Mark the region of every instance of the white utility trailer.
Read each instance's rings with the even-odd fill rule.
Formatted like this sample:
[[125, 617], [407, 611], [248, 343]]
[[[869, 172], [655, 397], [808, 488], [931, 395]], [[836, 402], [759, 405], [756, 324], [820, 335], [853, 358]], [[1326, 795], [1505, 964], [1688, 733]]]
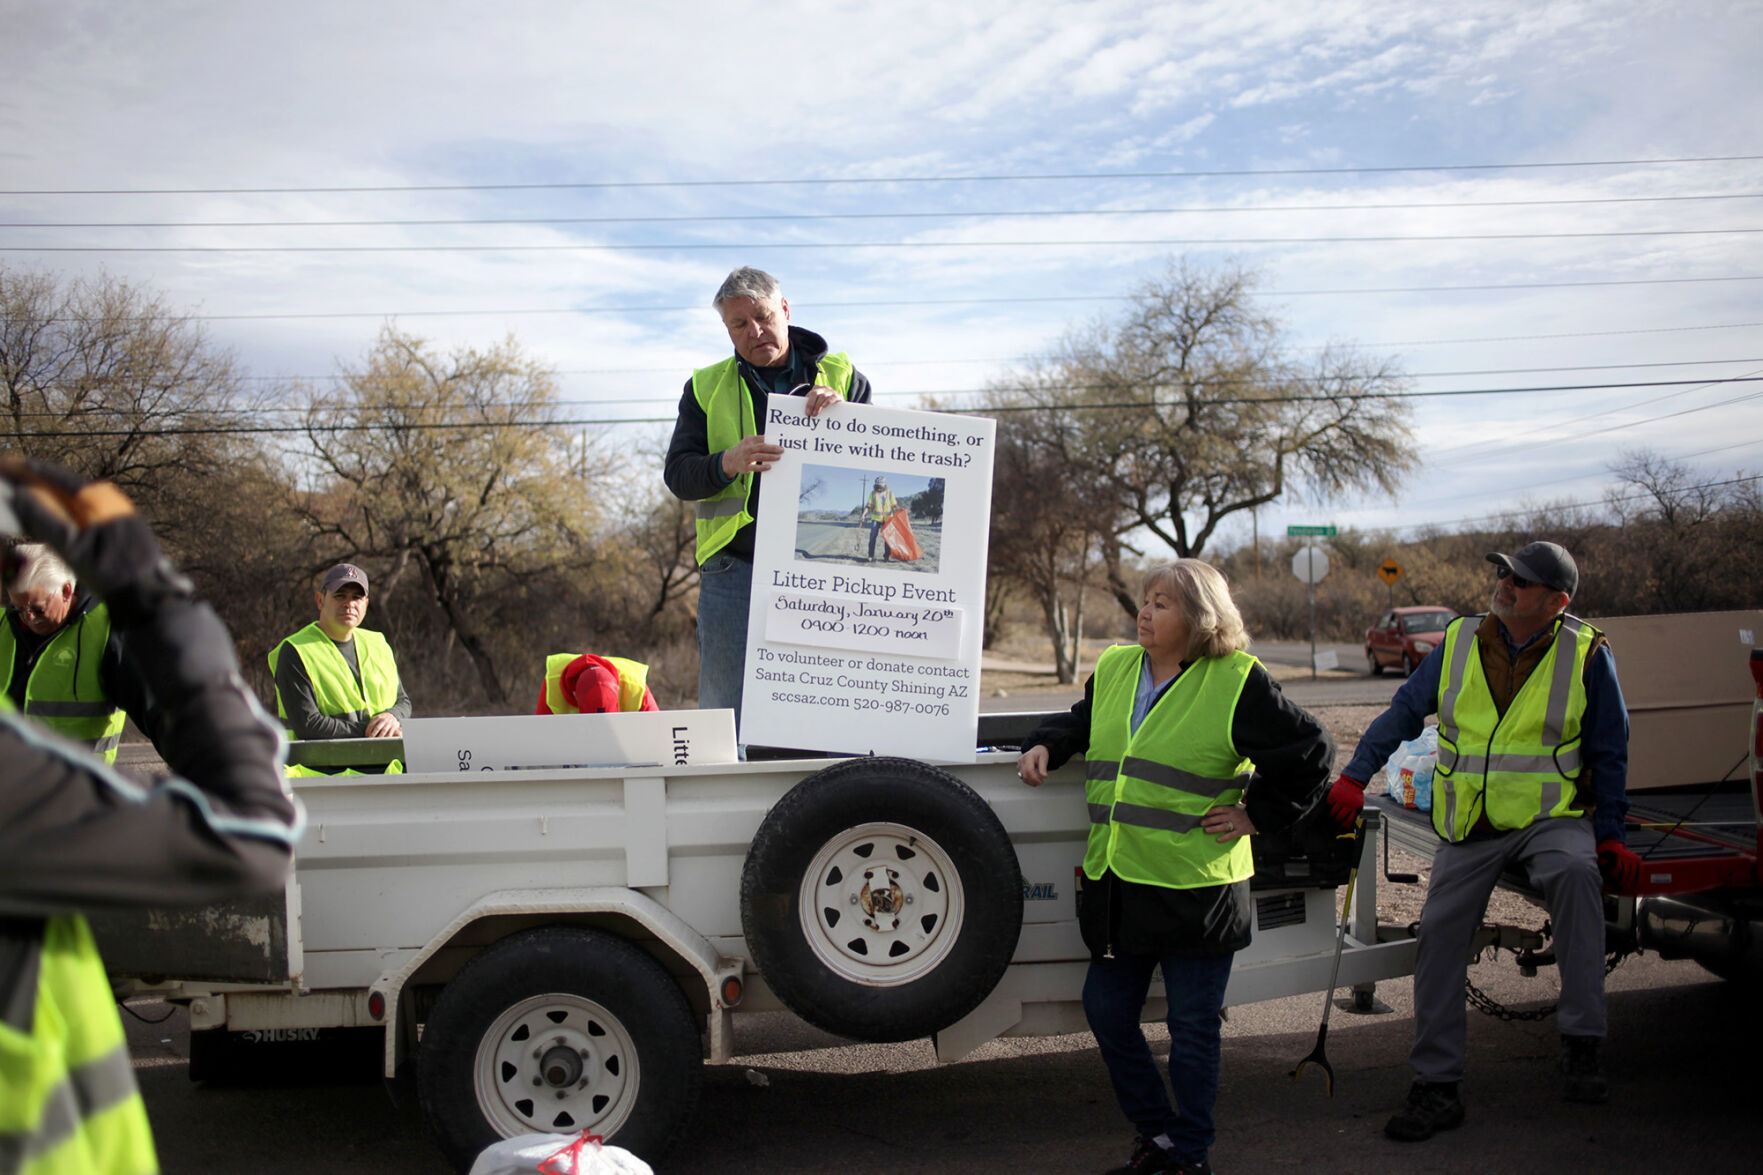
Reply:
[[[1017, 780], [1014, 749], [985, 750], [970, 764], [936, 767], [903, 758], [787, 758], [681, 767], [658, 765], [302, 778], [295, 783], [309, 820], [286, 895], [271, 903], [98, 919], [96, 926], [120, 994], [155, 994], [190, 1008], [193, 1077], [225, 1060], [251, 1063], [242, 1042], [289, 1040], [340, 1029], [378, 1030], [384, 1076], [415, 1072], [420, 1102], [436, 1139], [460, 1169], [497, 1136], [590, 1128], [644, 1155], [669, 1146], [693, 1113], [703, 1065], [736, 1056], [739, 1016], [788, 1009], [830, 1032], [866, 1041], [933, 1037], [939, 1058], [953, 1060], [995, 1036], [1081, 1032], [1086, 953], [1077, 930], [1073, 880], [1088, 827], [1079, 760], [1035, 790]], [[1258, 838], [1254, 944], [1238, 956], [1225, 1002], [1240, 1004], [1327, 988], [1336, 945], [1336, 889], [1351, 872], [1353, 843], [1316, 826], [1281, 838]], [[1377, 827], [1366, 838], [1338, 985], [1361, 985], [1411, 972], [1415, 945], [1405, 932], [1376, 928]], [[984, 716], [979, 741], [1000, 748], [1019, 742], [1037, 715]], [[359, 741], [329, 747], [390, 756], [397, 743]], [[1155, 985], [1147, 1019], [1164, 1012]], [[297, 744], [311, 761], [327, 744]]]

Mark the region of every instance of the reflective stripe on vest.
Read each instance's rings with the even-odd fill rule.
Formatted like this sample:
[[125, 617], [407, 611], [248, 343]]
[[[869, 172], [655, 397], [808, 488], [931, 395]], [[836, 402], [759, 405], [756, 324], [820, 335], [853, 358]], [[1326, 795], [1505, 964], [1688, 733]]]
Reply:
[[[1469, 619], [1455, 621], [1447, 628], [1438, 700], [1440, 756], [1433, 783], [1433, 823], [1438, 835], [1452, 842], [1463, 840], [1485, 813], [1489, 826], [1499, 830], [1523, 828], [1542, 818], [1584, 815], [1574, 804], [1581, 767], [1580, 729], [1585, 710], [1584, 671], [1599, 631], [1570, 614], [1561, 615], [1551, 646], [1512, 698], [1503, 717], [1496, 708], [1479, 658], [1479, 640]], [[1571, 652], [1560, 655], [1565, 643]]]
[[1126, 880], [1171, 888], [1192, 888], [1241, 880], [1254, 873], [1248, 838], [1221, 844], [1200, 829], [1200, 821], [1211, 807], [1236, 803], [1253, 774], [1253, 764], [1235, 749], [1230, 733], [1237, 702], [1255, 659], [1241, 652], [1195, 662], [1158, 698], [1135, 733], [1129, 729], [1145, 652], [1136, 646], [1116, 646], [1103, 652], [1096, 669], [1089, 746], [1085, 754], [1086, 798], [1091, 824], [1083, 865], [1086, 876], [1098, 880], [1107, 869]]
[[[353, 639], [362, 679], [359, 684], [335, 642], [315, 622], [289, 637], [269, 652], [268, 659], [273, 678], [282, 649], [292, 647], [305, 667], [320, 714], [360, 722], [386, 711], [397, 703], [399, 680], [394, 657], [382, 633], [356, 628]], [[278, 690], [276, 710], [285, 723], [288, 716]]]
[[[745, 437], [764, 432], [754, 424], [752, 400], [738, 369], [738, 357], [733, 357], [694, 372], [692, 382], [694, 397], [706, 416], [707, 449], [712, 455], [732, 447]], [[754, 519], [747, 509], [753, 474], [744, 472], [715, 494], [696, 503], [697, 559], [700, 565], [728, 543], [739, 530]], [[854, 366], [843, 352], [822, 357], [814, 381], [832, 388], [848, 399], [853, 381]]]
[[[628, 659], [608, 656], [599, 658], [611, 666], [617, 674], [619, 690], [619, 708], [621, 712], [635, 712], [641, 710], [646, 686], [647, 665]], [[565, 694], [561, 684], [564, 670], [582, 654], [560, 653], [547, 657], [544, 691], [546, 703], [553, 714], [571, 714], [580, 712], [573, 698]]]
[[83, 917], [65, 916], [46, 920], [38, 953], [34, 1003], [28, 1023], [0, 1023], [0, 1172], [19, 1175], [148, 1175], [158, 1169], [145, 1108], [137, 1089], [121, 1023], [99, 955]]
[[[113, 763], [127, 717], [104, 692], [100, 671], [111, 631], [106, 606], [100, 603], [76, 617], [51, 636], [41, 650], [27, 680], [23, 710], [29, 716], [63, 736], [81, 743]], [[0, 623], [0, 694], [9, 690], [17, 649], [11, 625]]]

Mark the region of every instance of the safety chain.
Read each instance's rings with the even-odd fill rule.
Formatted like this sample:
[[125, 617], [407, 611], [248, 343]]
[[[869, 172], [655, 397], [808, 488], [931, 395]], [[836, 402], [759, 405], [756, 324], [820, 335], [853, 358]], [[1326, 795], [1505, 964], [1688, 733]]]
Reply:
[[[1504, 1021], [1540, 1021], [1556, 1013], [1559, 1003], [1527, 1011], [1515, 1011], [1505, 1006], [1478, 988], [1466, 975], [1465, 982], [1466, 993], [1469, 1004], [1485, 1014]], [[1629, 952], [1615, 952], [1606, 955], [1605, 977], [1609, 975], [1626, 956]]]

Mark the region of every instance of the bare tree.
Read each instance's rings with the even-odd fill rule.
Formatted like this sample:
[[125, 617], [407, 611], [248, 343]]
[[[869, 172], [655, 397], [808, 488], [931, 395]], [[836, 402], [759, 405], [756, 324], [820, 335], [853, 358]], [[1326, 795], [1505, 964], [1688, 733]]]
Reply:
[[112, 479], [132, 494], [174, 549], [190, 544], [190, 530], [201, 531], [206, 495], [191, 495], [191, 487], [221, 492], [230, 472], [263, 456], [259, 445], [249, 434], [248, 413], [263, 404], [263, 394], [250, 392], [233, 355], [211, 344], [200, 325], [171, 310], [160, 296], [120, 279], [105, 276], [67, 281], [51, 274], [0, 267], [0, 446], [67, 465], [87, 477]]
[[489, 637], [509, 622], [499, 619], [509, 586], [573, 558], [600, 521], [587, 471], [601, 463], [573, 458], [577, 436], [552, 423], [556, 393], [552, 374], [525, 356], [512, 338], [485, 350], [462, 347], [440, 357], [422, 340], [388, 325], [360, 368], [345, 370], [338, 392], [315, 397], [305, 423], [306, 438], [321, 474], [318, 485], [297, 506], [328, 561], [337, 558], [373, 560], [388, 568], [375, 583], [393, 587], [412, 567], [420, 573], [426, 594], [474, 665], [484, 693], [494, 704], [506, 700]]
[[1414, 464], [1399, 371], [1336, 345], [1309, 362], [1295, 358], [1278, 323], [1254, 303], [1254, 275], [1236, 266], [1211, 273], [1175, 260], [1164, 275], [1139, 287], [1125, 316], [1075, 332], [1025, 372], [991, 387], [991, 406], [1029, 414], [1038, 445], [1085, 490], [1112, 591], [1129, 613], [1138, 606], [1121, 557], [1129, 535], [1149, 535], [1177, 557], [1199, 556], [1225, 520], [1296, 491], [1322, 501], [1352, 489], [1395, 489], [1400, 474]]

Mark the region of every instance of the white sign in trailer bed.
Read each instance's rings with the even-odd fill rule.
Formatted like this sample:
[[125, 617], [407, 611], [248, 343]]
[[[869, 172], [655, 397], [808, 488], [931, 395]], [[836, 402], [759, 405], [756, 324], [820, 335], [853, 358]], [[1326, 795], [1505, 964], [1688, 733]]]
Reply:
[[[1088, 828], [1080, 762], [1033, 790], [1017, 780], [1014, 751], [982, 751], [973, 763], [940, 768], [896, 757], [314, 777], [296, 781], [309, 818], [285, 902], [102, 923], [105, 957], [125, 989], [189, 1003], [193, 1067], [237, 1033], [286, 1038], [310, 1029], [383, 1028], [385, 1075], [413, 1060], [421, 1106], [440, 1145], [461, 1168], [499, 1136], [590, 1128], [644, 1155], [665, 1150], [694, 1110], [703, 1062], [723, 1063], [735, 1053], [735, 1017], [786, 1008], [832, 1033], [872, 1041], [934, 1037], [939, 1057], [952, 1060], [995, 1036], [1080, 1032], [1086, 953], [1077, 930], [1073, 878]], [[1348, 878], [1352, 845], [1321, 829], [1258, 846], [1254, 944], [1238, 956], [1226, 1000], [1235, 1005], [1329, 987], [1336, 942], [1336, 887]], [[1374, 832], [1367, 842], [1338, 984], [1359, 986], [1412, 971], [1412, 940], [1377, 941]], [[1005, 744], [1004, 725], [1027, 730], [1032, 715], [986, 719], [980, 738]]]

